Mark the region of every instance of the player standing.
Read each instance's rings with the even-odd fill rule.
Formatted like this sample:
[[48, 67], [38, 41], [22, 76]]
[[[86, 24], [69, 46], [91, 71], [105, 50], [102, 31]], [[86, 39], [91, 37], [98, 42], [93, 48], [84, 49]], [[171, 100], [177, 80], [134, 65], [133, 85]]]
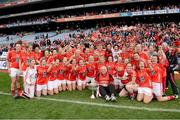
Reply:
[[18, 96], [20, 96], [21, 92], [20, 82], [19, 78], [21, 69], [21, 60], [22, 62], [21, 58], [22, 54], [21, 53], [21, 43], [17, 42], [15, 46], [15, 50], [9, 51], [7, 59], [7, 65], [8, 69], [11, 79], [11, 95], [14, 96], [15, 94], [15, 88], [16, 90], [15, 85], [17, 88], [18, 92]]

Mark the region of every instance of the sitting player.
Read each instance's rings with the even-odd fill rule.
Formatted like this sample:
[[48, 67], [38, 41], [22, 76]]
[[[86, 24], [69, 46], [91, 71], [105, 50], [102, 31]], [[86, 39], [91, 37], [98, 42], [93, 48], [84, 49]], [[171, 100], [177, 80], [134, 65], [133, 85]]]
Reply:
[[145, 69], [145, 64], [142, 60], [139, 64], [139, 67], [140, 69], [137, 73], [138, 84], [139, 84], [137, 97], [137, 101], [142, 101], [147, 104], [150, 103], [153, 97], [152, 92], [152, 85], [151, 78], [149, 74], [149, 71], [146, 67]]
[[29, 97], [29, 98], [33, 98], [34, 96], [35, 90], [36, 76], [37, 72], [35, 66], [35, 61], [33, 58], [30, 62], [29, 68], [28, 66], [25, 72], [25, 82], [24, 86], [25, 84], [24, 88], [25, 86], [24, 90], [24, 94], [22, 95]]
[[119, 96], [124, 97], [124, 96], [128, 96], [128, 94], [131, 100], [134, 100], [135, 96], [134, 92], [137, 92], [138, 84], [136, 82], [136, 72], [134, 71], [131, 63], [128, 63], [126, 67], [126, 69], [123, 77], [122, 78], [121, 82], [124, 84], [124, 87], [119, 94]]
[[106, 101], [110, 101], [110, 100], [112, 101], [116, 101], [115, 93], [115, 89], [113, 85], [113, 80], [114, 82], [112, 75], [108, 73], [108, 71], [106, 67], [104, 66], [103, 65], [100, 69], [100, 73], [98, 73], [95, 79], [97, 83], [98, 86], [99, 84], [99, 91], [102, 97], [104, 97]]

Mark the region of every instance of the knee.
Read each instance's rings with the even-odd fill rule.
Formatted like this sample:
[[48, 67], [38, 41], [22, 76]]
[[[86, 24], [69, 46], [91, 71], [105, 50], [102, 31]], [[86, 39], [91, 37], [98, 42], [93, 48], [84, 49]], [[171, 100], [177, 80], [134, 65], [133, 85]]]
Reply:
[[15, 82], [14, 78], [12, 81], [11, 79], [11, 84], [14, 84]]
[[152, 101], [150, 100], [144, 100], [142, 101], [146, 104], [148, 104]]
[[131, 87], [130, 85], [126, 85], [125, 87], [128, 91]]
[[53, 95], [53, 91], [48, 91], [49, 96], [50, 95]]
[[126, 95], [122, 92], [120, 92], [119, 95], [121, 97], [126, 97]]
[[140, 102], [142, 101], [142, 99], [138, 97], [137, 96], [137, 101]]
[[157, 99], [158, 102], [162, 102], [162, 99]]
[[39, 97], [42, 95], [40, 93], [36, 93], [36, 96]]

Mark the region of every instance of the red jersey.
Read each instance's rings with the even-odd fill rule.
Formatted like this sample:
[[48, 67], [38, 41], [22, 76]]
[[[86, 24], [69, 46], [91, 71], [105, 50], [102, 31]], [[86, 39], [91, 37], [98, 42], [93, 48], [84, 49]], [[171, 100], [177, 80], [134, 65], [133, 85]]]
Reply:
[[122, 52], [124, 53], [120, 53], [119, 56], [122, 57], [123, 61], [125, 59], [128, 59], [130, 56], [126, 53], [128, 52]]
[[122, 83], [125, 85], [130, 82], [131, 82], [133, 77], [136, 77], [136, 72], [133, 70], [129, 72], [126, 71], [125, 73], [127, 73], [127, 79], [126, 80], [122, 80]]
[[38, 66], [37, 69], [37, 79], [36, 84], [41, 85], [47, 84], [48, 80], [48, 73], [47, 72], [48, 66]]
[[160, 63], [159, 66], [162, 70], [162, 77], [166, 78], [167, 73], [166, 72], [166, 68], [168, 67], [169, 63], [167, 59], [163, 60], [164, 59], [160, 57], [159, 62]]
[[139, 70], [137, 73], [137, 80], [140, 88], [141, 87], [145, 87], [152, 88], [151, 78], [148, 70], [146, 69], [142, 70]]
[[73, 56], [74, 52], [66, 52], [64, 56], [68, 58], [68, 59], [72, 58], [70, 57]]
[[42, 53], [40, 52], [36, 53], [35, 51], [34, 56], [35, 60], [38, 61], [39, 61], [42, 56]]
[[96, 73], [96, 63], [91, 63], [93, 64], [89, 64], [85, 65], [87, 66], [87, 77], [91, 77], [91, 78], [95, 77]]
[[77, 71], [73, 68], [72, 63], [70, 66], [69, 64], [68, 71], [68, 80], [73, 81], [75, 81], [77, 77]]
[[96, 74], [100, 73], [100, 68], [103, 66], [105, 66], [105, 63], [97, 63], [96, 66]]
[[141, 58], [146, 60], [150, 59], [149, 58], [147, 54], [143, 52], [139, 52], [140, 59]]
[[87, 73], [87, 69], [86, 65], [82, 66], [78, 66], [77, 73], [78, 71], [78, 79], [82, 80], [86, 80]]
[[30, 60], [34, 59], [35, 57], [34, 56], [34, 52], [23, 52], [22, 55], [22, 70], [25, 71], [28, 66], [30, 62]]
[[96, 50], [97, 55], [100, 56], [105, 56], [105, 50]]
[[57, 80], [57, 78], [59, 70], [59, 66], [57, 66], [53, 65], [49, 73], [49, 80], [52, 81]]
[[19, 69], [19, 64], [22, 60], [22, 53], [20, 52], [17, 53], [16, 51], [12, 50], [13, 51], [9, 51], [8, 54], [7, 58], [10, 64], [10, 68], [15, 68]]
[[99, 85], [108, 85], [113, 82], [113, 78], [112, 75], [111, 75], [108, 73], [104, 74], [106, 75], [99, 73], [96, 77], [95, 79]]
[[[123, 77], [125, 70], [125, 65], [122, 63], [116, 63], [115, 66], [115, 76], [118, 77]], [[118, 70], [120, 67], [121, 71]]]
[[91, 53], [87, 53], [89, 54], [81, 54], [81, 55], [85, 61], [88, 61], [89, 56], [93, 56], [93, 54]]
[[50, 55], [52, 56], [49, 56], [47, 60], [47, 64], [49, 64], [55, 60], [54, 56], [55, 57], [56, 56]]
[[152, 80], [152, 82], [161, 83], [162, 83], [162, 70], [159, 66], [159, 64], [153, 64], [152, 67], [153, 67], [153, 71], [150, 71], [150, 75]]
[[114, 75], [115, 65], [115, 63], [113, 62], [106, 62], [106, 64], [105, 64], [107, 68], [109, 74]]
[[58, 78], [59, 80], [63, 80], [67, 79], [67, 77], [68, 67], [66, 66], [62, 63], [60, 63], [59, 68]]

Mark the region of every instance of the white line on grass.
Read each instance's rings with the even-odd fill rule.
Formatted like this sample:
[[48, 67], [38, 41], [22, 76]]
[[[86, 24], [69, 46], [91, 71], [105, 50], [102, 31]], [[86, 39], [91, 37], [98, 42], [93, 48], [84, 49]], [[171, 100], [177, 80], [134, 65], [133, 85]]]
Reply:
[[[52, 101], [59, 102], [68, 103], [79, 104], [86, 105], [97, 106], [104, 107], [115, 108], [124, 109], [139, 110], [153, 111], [166, 112], [176, 112], [180, 113], [180, 109], [172, 109], [156, 108], [152, 108], [144, 107], [138, 106], [140, 107], [136, 106], [129, 106], [121, 105], [117, 105], [107, 104], [109, 103], [105, 104], [101, 103], [89, 102], [80, 101], [74, 100], [62, 99], [48, 98], [38, 97], [35, 99], [41, 100]], [[10, 95], [9, 93], [5, 93], [0, 91], [0, 94], [3, 95]]]

